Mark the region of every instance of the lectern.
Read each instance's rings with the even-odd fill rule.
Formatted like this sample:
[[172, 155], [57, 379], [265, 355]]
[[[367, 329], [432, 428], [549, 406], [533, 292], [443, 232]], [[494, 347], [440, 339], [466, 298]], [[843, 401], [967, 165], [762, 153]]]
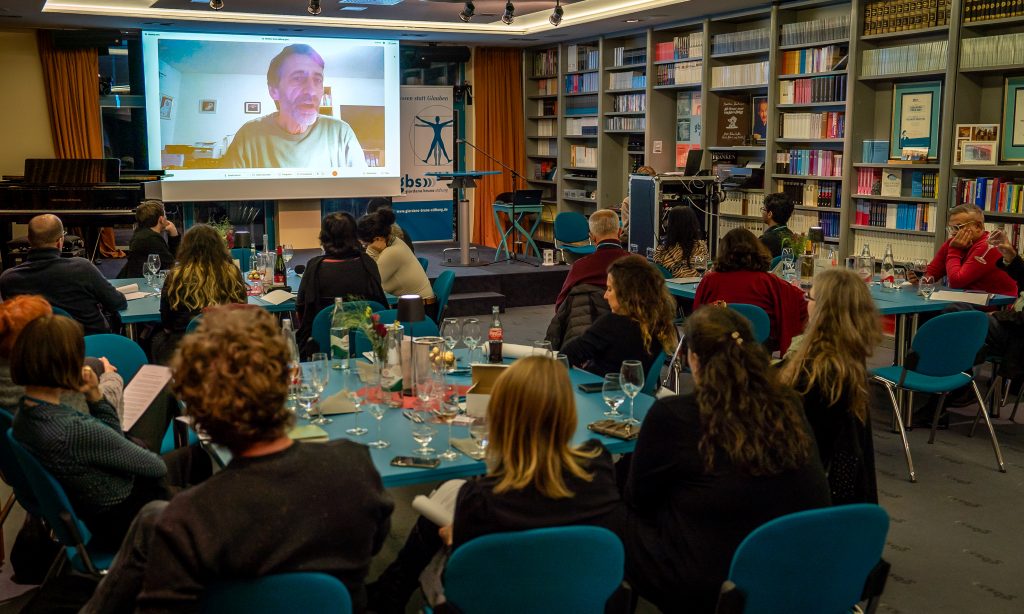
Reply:
[[[476, 187], [476, 180], [484, 176], [501, 174], [501, 171], [453, 171], [451, 172], [430, 172], [424, 174], [433, 177], [440, 181], [450, 181], [449, 185], [453, 190], [453, 201], [457, 209], [458, 221], [457, 231], [459, 247], [446, 249], [442, 253], [442, 266], [471, 266], [470, 254], [469, 202], [465, 197], [465, 189]], [[450, 263], [444, 257], [449, 251], [459, 250], [459, 259], [458, 264]]]

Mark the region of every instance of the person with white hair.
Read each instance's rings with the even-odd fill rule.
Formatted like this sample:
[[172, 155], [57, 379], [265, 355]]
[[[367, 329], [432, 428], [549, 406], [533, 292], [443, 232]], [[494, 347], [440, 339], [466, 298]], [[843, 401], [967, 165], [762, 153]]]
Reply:
[[595, 252], [579, 259], [572, 266], [555, 303], [556, 311], [569, 294], [573, 287], [580, 284], [590, 284], [604, 289], [606, 285], [606, 275], [609, 264], [628, 254], [620, 245], [621, 230], [618, 216], [613, 210], [603, 209], [592, 214], [588, 220], [590, 240], [596, 247]]

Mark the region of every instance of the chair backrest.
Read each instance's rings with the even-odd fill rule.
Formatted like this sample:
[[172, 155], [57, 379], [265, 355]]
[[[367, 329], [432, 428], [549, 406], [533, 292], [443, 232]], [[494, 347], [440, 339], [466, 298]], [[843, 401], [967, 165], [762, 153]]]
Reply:
[[[439, 336], [439, 329], [438, 324], [428, 318], [421, 321], [412, 323], [406, 322], [401, 322], [404, 329], [404, 334], [414, 337], [435, 336]], [[390, 309], [379, 312], [381, 324], [390, 324], [394, 322], [397, 317], [397, 309]]]
[[52, 313], [55, 315], [59, 315], [70, 318], [70, 319], [74, 319], [69, 312], [59, 307], [53, 306], [51, 304]]
[[781, 256], [777, 256], [773, 257], [770, 263], [769, 270], [770, 271], [774, 270], [781, 260], [783, 256], [779, 255]]
[[232, 248], [230, 251], [233, 259], [238, 260], [242, 271], [248, 271], [250, 268], [251, 250], [248, 248]]
[[659, 271], [665, 279], [670, 279], [673, 277], [671, 271], [659, 263], [651, 261], [652, 263]]
[[464, 614], [486, 613], [491, 614], [534, 612], [603, 612], [608, 599], [619, 586], [623, 577], [624, 555], [622, 543], [616, 535], [604, 528], [589, 526], [567, 526], [487, 535], [472, 540], [454, 550], [447, 564], [445, 578], [445, 598]]
[[418, 259], [417, 260], [421, 265], [425, 273], [426, 271], [427, 273], [429, 261], [424, 257], [420, 256], [416, 258]]
[[[315, 316], [312, 326], [311, 335], [318, 345], [321, 352], [330, 352], [330, 334], [331, 322], [334, 306], [333, 304], [325, 307]], [[385, 307], [375, 301], [345, 301], [343, 305], [346, 311], [351, 310], [364, 309], [368, 305], [374, 313], [385, 309]]]
[[329, 612], [333, 614], [352, 614], [351, 597], [345, 585], [335, 577], [319, 572], [297, 572], [265, 576], [260, 578], [221, 583], [206, 589], [201, 599], [200, 611], [221, 614], [276, 614], [280, 612]]
[[126, 384], [130, 381], [143, 365], [148, 364], [148, 360], [144, 351], [136, 342], [121, 335], [108, 334], [85, 335], [85, 352], [87, 356], [97, 357], [106, 357], [111, 364], [116, 368]]
[[753, 329], [754, 336], [758, 342], [763, 344], [769, 337], [771, 330], [770, 318], [765, 310], [758, 306], [749, 304], [735, 303], [727, 306], [746, 318], [750, 323]]
[[557, 214], [554, 221], [553, 235], [557, 242], [567, 243], [589, 242], [589, 226], [586, 217], [578, 212], [567, 211]]
[[856, 504], [804, 511], [777, 518], [761, 526], [746, 537], [735, 552], [728, 577], [745, 595], [744, 614], [808, 614], [849, 612], [851, 607], [860, 600], [868, 576], [880, 560], [889, 525], [888, 515], [880, 506], [872, 504]]
[[199, 325], [201, 321], [202, 317], [202, 312], [193, 317], [190, 321], [186, 328], [186, 333], [190, 333], [194, 331]]
[[663, 350], [656, 357], [645, 377], [645, 383], [642, 391], [644, 394], [653, 395], [658, 389], [660, 382], [660, 375], [665, 362], [666, 354]]
[[913, 370], [928, 376], [946, 376], [971, 371], [977, 354], [985, 342], [988, 329], [987, 314], [973, 310], [942, 314], [928, 321], [920, 327], [912, 342], [912, 348], [919, 358]]
[[[32, 490], [31, 485], [20, 464], [6, 436], [0, 436], [0, 469], [7, 484], [11, 486], [17, 500], [26, 511], [35, 516], [41, 516], [41, 509]], [[0, 433], [5, 433], [12, 428], [13, 421], [13, 415], [6, 410], [0, 409]]]
[[439, 324], [443, 319], [446, 309], [453, 287], [455, 279], [455, 272], [448, 270], [444, 270], [437, 278], [434, 282], [432, 288], [438, 303], [437, 320]]

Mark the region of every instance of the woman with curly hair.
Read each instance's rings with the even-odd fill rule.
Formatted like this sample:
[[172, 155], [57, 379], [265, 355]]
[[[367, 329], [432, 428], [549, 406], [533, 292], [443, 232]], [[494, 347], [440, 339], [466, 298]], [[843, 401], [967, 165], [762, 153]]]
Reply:
[[161, 327], [153, 337], [151, 351], [154, 362], [161, 364], [168, 364], [176, 346], [183, 336], [190, 321], [208, 307], [221, 304], [246, 302], [246, 285], [238, 268], [234, 264], [225, 242], [214, 228], [205, 224], [197, 224], [184, 234], [177, 253], [178, 262], [168, 273], [160, 298]]
[[869, 395], [866, 363], [881, 339], [880, 316], [866, 285], [852, 270], [830, 269], [815, 276], [808, 303], [810, 317], [807, 330], [789, 352], [781, 370], [782, 379], [802, 395], [805, 414], [814, 432], [821, 460], [826, 470], [834, 504], [877, 502], [873, 447], [868, 405]]
[[669, 293], [664, 278], [659, 271], [640, 255], [629, 255], [615, 261], [608, 267], [606, 298], [612, 311], [601, 316], [581, 335], [562, 346], [561, 351], [566, 354], [571, 364], [598, 375], [619, 372], [623, 360], [641, 360], [646, 374], [659, 352], [663, 350], [667, 353], [674, 351], [678, 336], [673, 321], [675, 314], [675, 301]]
[[807, 305], [802, 291], [768, 272], [771, 258], [767, 250], [752, 232], [744, 228], [737, 228], [726, 233], [720, 243], [713, 271], [706, 274], [697, 287], [693, 305], [694, 311], [703, 305], [716, 302], [753, 304], [765, 310], [771, 323], [771, 332], [766, 344], [769, 350], [787, 351], [793, 337], [799, 335], [803, 330], [807, 320]]
[[666, 612], [712, 613], [736, 547], [753, 530], [771, 519], [790, 513], [829, 505], [828, 487], [797, 395], [780, 383], [764, 348], [755, 341], [749, 322], [735, 311], [710, 305], [695, 312], [685, 323], [686, 357], [695, 385], [694, 394], [658, 399], [646, 415], [636, 446], [624, 494], [630, 513], [627, 528], [627, 576], [637, 593]]

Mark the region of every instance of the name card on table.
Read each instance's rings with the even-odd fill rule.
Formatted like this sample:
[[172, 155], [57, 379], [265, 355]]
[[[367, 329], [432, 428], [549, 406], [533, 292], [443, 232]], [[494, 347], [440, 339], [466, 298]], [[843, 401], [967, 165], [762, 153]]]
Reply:
[[936, 290], [931, 296], [931, 300], [947, 301], [952, 302], [960, 302], [983, 306], [987, 306], [993, 295], [986, 293], [957, 291], [951, 290]]

